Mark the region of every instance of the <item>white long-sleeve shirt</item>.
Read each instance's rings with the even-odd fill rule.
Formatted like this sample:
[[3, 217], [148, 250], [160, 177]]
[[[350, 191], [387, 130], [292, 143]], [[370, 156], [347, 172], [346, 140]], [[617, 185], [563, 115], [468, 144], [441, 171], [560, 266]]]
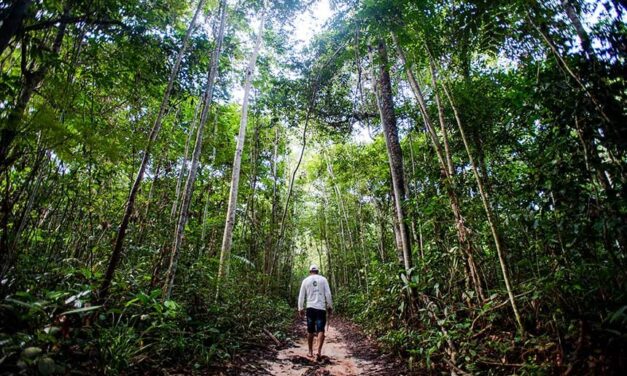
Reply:
[[306, 299], [306, 308], [313, 308], [321, 310], [326, 310], [327, 307], [332, 309], [333, 306], [331, 292], [326, 278], [316, 274], [312, 274], [303, 280], [300, 290], [298, 301], [298, 309], [303, 311]]

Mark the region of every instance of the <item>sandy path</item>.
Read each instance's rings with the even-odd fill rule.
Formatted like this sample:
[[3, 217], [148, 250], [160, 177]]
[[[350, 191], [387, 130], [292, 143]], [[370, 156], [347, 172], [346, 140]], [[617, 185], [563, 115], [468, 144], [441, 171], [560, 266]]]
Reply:
[[[344, 337], [340, 331], [331, 323], [327, 329], [325, 342], [322, 351], [322, 360], [317, 362], [312, 359], [307, 357], [308, 349], [306, 337], [302, 336], [295, 342], [294, 346], [280, 350], [275, 360], [266, 362], [265, 367], [270, 374], [284, 376], [306, 376], [319, 375], [350, 376], [380, 374], [381, 372], [378, 366], [367, 360], [363, 359], [359, 359], [351, 353]], [[314, 341], [314, 353], [316, 352], [317, 346], [316, 341]]]

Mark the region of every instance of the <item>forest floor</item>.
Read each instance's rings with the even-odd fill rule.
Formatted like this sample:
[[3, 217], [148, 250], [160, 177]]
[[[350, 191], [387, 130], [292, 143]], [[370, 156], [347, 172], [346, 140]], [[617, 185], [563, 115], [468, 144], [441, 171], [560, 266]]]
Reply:
[[[327, 330], [325, 342], [322, 351], [322, 358], [319, 362], [307, 356], [308, 352], [306, 334], [306, 326], [304, 320], [297, 319], [292, 326], [289, 338], [278, 347], [269, 337], [267, 347], [252, 350], [235, 357], [233, 364], [222, 370], [215, 370], [217, 375], [265, 375], [288, 376], [323, 376], [392, 375], [410, 375], [403, 361], [392, 355], [382, 353], [374, 341], [365, 336], [357, 326], [339, 317], [332, 317]], [[314, 350], [316, 345], [314, 340]]]

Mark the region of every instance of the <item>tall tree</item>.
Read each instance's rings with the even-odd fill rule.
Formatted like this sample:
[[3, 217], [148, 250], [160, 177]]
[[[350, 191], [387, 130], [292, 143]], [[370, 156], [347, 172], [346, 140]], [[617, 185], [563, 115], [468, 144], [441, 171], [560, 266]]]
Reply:
[[[456, 231], [459, 243], [466, 260], [468, 277], [480, 301], [485, 300], [482, 284], [477, 265], [475, 261], [474, 252], [470, 236], [470, 232], [465, 222], [466, 222], [462, 213], [460, 200], [453, 186], [455, 177], [455, 172], [450, 164], [445, 161], [452, 161], [449, 155], [450, 151], [443, 150], [427, 108], [423, 93], [413, 72], [407, 62], [404, 53], [399, 44], [396, 35], [392, 34], [400, 61], [405, 67], [405, 71], [410, 84], [411, 89], [418, 103], [421, 114], [439, 163], [446, 192], [449, 198], [451, 208], [455, 221]], [[444, 129], [442, 109], [438, 108], [438, 113], [442, 123]], [[442, 136], [446, 136], [445, 131]], [[444, 153], [448, 156], [445, 158]]]
[[205, 0], [199, 0], [197, 7], [191, 20], [174, 64], [156, 117], [149, 135], [142, 159], [136, 176], [131, 187], [125, 208], [124, 214], [114, 243], [114, 247], [110, 258], [105, 276], [99, 290], [99, 299], [102, 301], [106, 298], [114, 273], [121, 258], [123, 245], [130, 219], [134, 209], [135, 201], [143, 180], [145, 172], [149, 162], [153, 146], [158, 136], [162, 126], [163, 119], [167, 111], [170, 96], [175, 82], [178, 75], [183, 57], [188, 47], [190, 38], [195, 26], [196, 21], [204, 6]]
[[402, 152], [400, 145], [397, 125], [395, 113], [391, 82], [389, 72], [389, 65], [386, 45], [384, 39], [379, 39], [377, 43], [378, 75], [375, 87], [378, 108], [386, 144], [392, 180], [392, 186], [394, 197], [394, 206], [400, 232], [404, 266], [407, 273], [409, 274], [412, 267], [411, 246], [408, 226], [405, 220], [405, 210], [404, 205], [406, 198]]
[[[38, 66], [34, 60], [27, 66], [26, 59], [27, 45], [22, 43], [22, 59], [21, 86], [16, 101], [6, 117], [0, 124], [0, 176], [6, 173], [7, 182], [5, 195], [2, 200], [0, 211], [0, 230], [4, 234], [0, 240], [0, 262], [3, 266], [0, 270], [0, 277], [4, 277], [4, 273], [13, 264], [14, 252], [10, 249], [9, 236], [9, 220], [15, 201], [11, 200], [9, 193], [10, 183], [7, 169], [19, 155], [11, 155], [11, 146], [19, 133], [29, 102], [51, 67], [51, 62], [43, 61]], [[67, 27], [67, 23], [61, 23], [54, 35], [52, 46], [50, 52], [49, 61], [57, 58], [62, 46]], [[72, 8], [65, 6], [63, 14], [67, 16]]]
[[[458, 111], [449, 92], [446, 87], [445, 83], [441, 83], [454, 114], [455, 118], [465, 149], [468, 158], [470, 162], [474, 177], [478, 187], [481, 199], [486, 215], [490, 229], [495, 245], [503, 278], [511, 306], [517, 323], [520, 330], [524, 332], [524, 327], [518, 309], [511, 284], [508, 268], [505, 259], [505, 251], [502, 243], [500, 231], [497, 226], [498, 219], [495, 217], [491, 202], [489, 200], [488, 193], [478, 170], [477, 164], [471, 152]], [[437, 85], [437, 80], [433, 60], [431, 63], [431, 72], [434, 85]]]
[[217, 281], [216, 300], [219, 295], [219, 287], [222, 279], [228, 275], [229, 263], [235, 219], [235, 211], [237, 203], [242, 156], [245, 140], [246, 130], [248, 123], [248, 112], [249, 98], [258, 54], [261, 46], [265, 21], [267, 4], [265, 0], [261, 11], [259, 27], [253, 49], [249, 59], [245, 74], [244, 94], [241, 111], [240, 125], [232, 170], [232, 174], [225, 225], [220, 256], [220, 261]]
[[173, 244], [170, 254], [169, 266], [167, 272], [166, 279], [163, 288], [163, 295], [166, 300], [170, 298], [174, 284], [181, 245], [182, 243], [188, 218], [190, 204], [192, 196], [197, 173], [202, 146], [204, 128], [207, 122], [208, 116], [212, 105], [214, 86], [218, 70], [226, 22], [227, 5], [225, 0], [220, 1], [219, 25], [216, 37], [216, 44], [211, 55], [211, 60], [205, 92], [203, 98], [203, 107], [196, 133], [196, 138], [189, 172], [183, 193], [178, 219], [175, 228], [175, 232]]

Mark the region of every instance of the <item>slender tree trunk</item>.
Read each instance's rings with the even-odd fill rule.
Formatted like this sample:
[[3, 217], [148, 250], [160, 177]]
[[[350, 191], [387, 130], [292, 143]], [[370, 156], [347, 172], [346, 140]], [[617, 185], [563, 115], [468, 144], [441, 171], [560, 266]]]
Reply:
[[400, 264], [404, 265], [403, 241], [398, 219], [398, 215], [395, 203], [396, 203], [395, 193], [394, 195], [393, 187], [390, 186], [390, 195], [392, 203], [393, 203], [392, 208], [392, 227], [395, 243], [396, 250], [396, 254]]
[[34, 186], [28, 196], [28, 201], [21, 212], [21, 213], [16, 219], [15, 224], [19, 223], [19, 225], [13, 236], [13, 248], [15, 249], [19, 237], [26, 224], [26, 219], [32, 208], [44, 175], [44, 171], [41, 167], [45, 156], [47, 156], [49, 160], [49, 155], [41, 145], [41, 134], [38, 143], [36, 156], [30, 173], [23, 185], [10, 201], [12, 206], [16, 204], [22, 195], [22, 194], [27, 193], [34, 180]]
[[[412, 242], [412, 244], [418, 244], [418, 240], [416, 228], [417, 228], [416, 221], [416, 216], [412, 214], [409, 210], [408, 215], [410, 223], [410, 230]], [[409, 180], [407, 177], [405, 180], [404, 178], [406, 196], [407, 195], [409, 197], [411, 193], [409, 186]]]
[[[34, 72], [30, 72], [26, 67], [22, 74], [22, 84], [15, 105], [10, 111], [0, 131], [0, 174], [6, 171], [12, 163], [18, 157], [11, 155], [11, 147], [19, 133], [19, 129], [24, 117], [29, 101], [43, 80], [49, 68], [49, 63], [46, 62]], [[52, 57], [57, 56], [61, 47], [63, 38], [65, 34], [65, 23], [59, 27], [52, 49]], [[23, 41], [22, 54], [27, 53], [26, 49], [26, 45]]]
[[270, 264], [272, 257], [272, 248], [274, 244], [274, 240], [276, 220], [277, 198], [277, 175], [279, 134], [279, 125], [275, 123], [275, 136], [273, 148], [272, 167], [272, 175], [273, 181], [271, 211], [269, 230], [269, 234], [266, 243], [264, 255], [264, 272], [267, 276], [271, 268]]
[[[205, 248], [211, 249], [211, 247], [213, 244], [213, 238], [212, 238], [208, 248], [205, 244], [207, 226], [207, 222], [209, 206], [211, 190], [211, 188], [208, 183], [206, 190], [207, 191], [206, 196], [203, 212], [201, 231], [201, 251], [204, 252]], [[218, 113], [217, 108], [214, 112], [214, 116], [213, 123], [214, 127], [213, 132], [213, 137], [216, 138], [218, 134]], [[215, 164], [216, 157], [217, 151], [214, 143], [212, 151], [211, 163]]]
[[237, 204], [242, 155], [245, 141], [248, 113], [248, 105], [250, 92], [258, 55], [261, 45], [266, 14], [266, 5], [264, 2], [264, 8], [261, 12], [260, 23], [255, 43], [254, 49], [250, 57], [246, 73], [239, 131], [233, 165], [231, 183], [228, 203], [224, 233], [222, 243], [217, 281], [216, 300], [219, 298], [221, 280], [228, 276], [230, 255], [232, 244], [233, 231], [235, 220], [235, 211]]
[[472, 244], [469, 235], [469, 231], [465, 224], [464, 218], [462, 214], [459, 199], [453, 187], [453, 183], [454, 175], [449, 174], [449, 170], [440, 144], [427, 110], [423, 95], [419, 85], [406, 61], [404, 54], [394, 34], [391, 35], [395, 43], [397, 52], [401, 61], [405, 66], [406, 72], [411, 88], [418, 103], [422, 114], [425, 126], [430, 137], [438, 159], [443, 177], [442, 179], [448, 196], [455, 221], [456, 230], [459, 243], [466, 260], [468, 276], [471, 280], [480, 302], [485, 300], [481, 281], [474, 257]]
[[396, 212], [399, 225], [403, 251], [403, 258], [405, 269], [408, 274], [412, 267], [411, 248], [409, 233], [405, 220], [403, 204], [406, 198], [405, 194], [404, 175], [402, 155], [398, 136], [398, 132], [394, 110], [392, 90], [389, 73], [387, 50], [384, 40], [379, 40], [377, 48], [379, 61], [379, 75], [376, 86], [376, 92], [377, 102], [386, 143], [387, 150], [391, 173]]
[[594, 54], [592, 48], [591, 42], [587, 32], [583, 26], [576, 9], [571, 0], [562, 0], [561, 2], [567, 15], [574, 27], [578, 36], [583, 50], [587, 55], [589, 59], [594, 59]]
[[258, 236], [258, 229], [257, 225], [258, 223], [255, 204], [256, 202], [257, 184], [258, 178], [258, 162], [260, 150], [259, 137], [259, 128], [260, 126], [258, 117], [256, 115], [256, 121], [254, 122], [253, 145], [251, 153], [251, 162], [252, 168], [250, 180], [250, 185], [251, 193], [248, 200], [247, 209], [250, 213], [250, 239], [249, 237], [250, 245], [249, 247], [250, 251], [250, 259], [257, 256]]
[[[364, 275], [364, 279], [366, 290], [366, 294], [369, 294], [369, 259], [369, 255], [367, 252], [367, 248], [365, 243], [364, 234], [367, 230], [362, 226], [358, 226], [357, 232], [359, 232], [361, 255], [363, 267]], [[360, 224], [367, 223], [363, 215], [363, 209], [361, 203], [359, 203], [358, 210], [358, 216]]]
[[199, 0], [198, 5], [187, 31], [171, 72], [165, 92], [160, 105], [159, 111], [149, 135], [140, 166], [130, 191], [126, 204], [125, 210], [115, 241], [114, 246], [103, 281], [99, 289], [98, 298], [101, 302], [105, 300], [116, 269], [122, 255], [122, 249], [124, 240], [131, 216], [133, 212], [136, 197], [141, 185], [149, 161], [152, 148], [160, 131], [162, 125], [162, 121], [167, 109], [171, 92], [175, 81], [178, 75], [183, 56], [188, 46], [195, 22], [203, 7], [205, 0]]
[[211, 194], [211, 187], [209, 184], [206, 189], [206, 193], [205, 197], [202, 217], [201, 230], [201, 238], [200, 240], [201, 244], [200, 248], [202, 252], [206, 247], [205, 246], [206, 232], [207, 226], [206, 224], [208, 216], [209, 210], [209, 206]]
[[449, 144], [448, 139], [448, 134], [445, 123], [443, 107], [441, 103], [440, 98], [438, 91], [438, 87], [435, 81], [435, 74], [434, 72], [435, 68], [432, 61], [430, 59], [430, 70], [431, 74], [434, 97], [438, 111], [438, 118], [442, 135], [442, 139], [444, 146], [444, 151], [446, 159], [448, 172], [449, 176], [455, 175], [454, 165], [452, 161], [451, 153]]
[[[22, 86], [15, 105], [7, 117], [5, 124], [1, 124], [0, 135], [0, 179], [6, 171], [6, 176], [7, 182], [0, 210], [0, 230], [4, 234], [0, 239], [0, 264], [2, 267], [0, 270], [0, 278], [3, 278], [5, 273], [12, 265], [14, 257], [10, 247], [8, 226], [13, 206], [13, 204], [10, 199], [10, 177], [8, 173], [8, 169], [15, 157], [10, 155], [12, 145], [19, 133], [19, 128], [23, 120], [29, 101], [36, 90], [43, 80], [50, 66], [46, 61], [40, 68], [33, 72], [25, 71], [22, 72]], [[61, 24], [58, 29], [54, 40], [51, 53], [52, 57], [56, 57], [59, 53], [66, 30], [66, 24]], [[23, 42], [22, 54], [27, 54], [26, 46]], [[66, 7], [64, 11], [65, 16], [69, 13], [69, 8]]]
[[[321, 77], [321, 72], [319, 72], [316, 77], [312, 85], [312, 88], [310, 100], [304, 122], [302, 138], [302, 145], [300, 154], [296, 165], [289, 181], [285, 206], [283, 211], [279, 233], [275, 248], [275, 252], [278, 252], [281, 247], [286, 225], [286, 220], [296, 175], [301, 164], [307, 144], [307, 131], [312, 111], [314, 106]], [[329, 59], [333, 59], [344, 47], [340, 46]]]
[[[33, 71], [30, 71], [26, 64], [26, 56], [28, 52], [26, 40], [22, 40], [22, 79], [20, 91], [14, 106], [8, 115], [5, 123], [1, 124], [0, 135], [0, 174], [7, 170], [17, 156], [11, 154], [11, 147], [19, 133], [19, 128], [22, 122], [29, 102], [32, 96], [42, 82], [51, 66], [51, 62], [59, 55], [66, 32], [67, 23], [60, 23], [52, 45], [49, 56], [47, 56], [46, 61], [42, 62], [40, 67]], [[0, 28], [9, 27], [12, 22], [11, 20], [3, 20], [3, 24]], [[70, 12], [70, 6], [66, 5], [62, 16], [67, 16]], [[19, 2], [14, 10], [22, 9]], [[25, 3], [24, 7], [27, 7], [29, 2]], [[19, 20], [18, 28], [21, 24], [21, 20]], [[1, 32], [0, 35], [5, 36]], [[9, 39], [13, 36], [9, 35]]]
[[214, 84], [218, 72], [219, 60], [223, 43], [227, 8], [226, 0], [220, 1], [220, 12], [218, 32], [216, 39], [216, 46], [212, 53], [206, 91], [203, 100], [203, 108], [197, 130], [194, 151], [192, 156], [192, 160], [182, 199], [178, 220], [175, 229], [175, 235], [170, 257], [169, 265], [163, 290], [163, 294], [165, 301], [171, 297], [180, 250], [188, 218], [190, 204], [199, 163], [202, 146], [203, 134], [212, 103]]
[[170, 216], [170, 221], [174, 220], [175, 216], [176, 216], [180, 197], [180, 192], [183, 179], [185, 176], [186, 168], [187, 168], [189, 148], [191, 139], [194, 132], [198, 113], [202, 105], [200, 100], [199, 101], [194, 114], [194, 118], [189, 129], [189, 132], [187, 136], [184, 151], [184, 155], [180, 171], [177, 180], [175, 191], [175, 198], [172, 205]]
[[330, 280], [332, 284], [333, 289], [338, 289], [336, 275], [337, 274], [335, 270], [333, 270], [333, 266], [331, 254], [331, 248], [329, 239], [328, 228], [328, 224], [326, 212], [326, 208], [328, 208], [327, 204], [323, 209], [324, 233], [324, 237], [326, 248], [327, 254], [328, 272], [330, 276]]
[[[412, 220], [414, 231], [415, 240], [419, 245], [419, 252], [421, 259], [424, 259], [424, 254], [422, 234], [422, 225], [420, 222], [418, 225], [418, 230], [416, 230], [415, 225], [416, 221]], [[412, 135], [411, 137], [412, 132], [408, 132], [410, 156], [412, 170], [412, 174], [415, 180], [416, 174], [416, 165], [414, 155], [414, 151], [413, 140]], [[416, 183], [414, 186], [414, 197], [417, 203], [419, 198], [418, 191]], [[410, 193], [408, 189], [408, 194]]]
[[[281, 237], [285, 230], [285, 220], [282, 220], [277, 230], [276, 235], [276, 241], [272, 244], [272, 248], [271, 259], [269, 265], [269, 270], [267, 274], [268, 277], [272, 277], [275, 269], [276, 264], [279, 256], [279, 250], [280, 252], [279, 244], [281, 240]], [[283, 174], [283, 178], [289, 181], [290, 177], [291, 170], [290, 169], [289, 150], [286, 148], [283, 156], [285, 163]], [[283, 218], [287, 218], [287, 209], [284, 208], [283, 214]], [[279, 210], [279, 203], [277, 199], [277, 210]], [[301, 153], [303, 153], [303, 149], [301, 147]], [[289, 199], [285, 202], [289, 204]], [[275, 182], [276, 185], [276, 179]]]
[[[344, 230], [345, 228], [348, 235], [348, 251], [354, 254], [355, 267], [359, 267], [359, 264], [357, 260], [355, 247], [355, 243], [352, 232], [350, 227], [349, 218], [347, 211], [344, 204], [344, 200], [340, 189], [338, 185], [337, 185], [332, 163], [330, 163], [329, 159], [327, 154], [323, 152], [323, 157], [325, 160], [327, 166], [327, 170], [331, 179], [331, 183], [338, 203], [338, 207], [340, 212], [340, 223], [343, 237], [344, 239]], [[361, 286], [361, 278], [358, 278], [359, 285]], [[342, 220], [346, 224], [342, 226]]]
[[380, 259], [383, 263], [387, 262], [387, 258], [385, 257], [386, 231], [386, 224], [385, 217], [383, 213], [383, 209], [381, 208], [382, 204], [380, 204], [375, 198], [374, 205], [379, 226], [379, 242], [378, 246]]
[[150, 212], [150, 209], [152, 204], [154, 193], [155, 188], [159, 179], [160, 174], [162, 165], [162, 161], [158, 161], [154, 176], [152, 181], [147, 200], [146, 206], [139, 228], [139, 239], [138, 243], [142, 244], [145, 238], [146, 229], [145, 228], [149, 220], [148, 216]]
[[311, 113], [317, 92], [317, 81], [314, 85], [311, 101], [305, 118], [302, 136], [302, 145], [299, 157], [296, 165], [291, 175], [288, 186], [285, 206], [282, 214], [280, 227], [278, 237], [275, 248], [275, 252], [278, 252], [281, 246], [285, 231], [287, 214], [293, 189], [293, 185], [295, 181], [298, 170], [302, 162], [307, 143], [307, 132]]
[[[443, 82], [442, 86], [452, 108], [461, 137], [468, 157], [471, 164], [472, 169], [480, 194], [483, 206], [485, 211], [497, 252], [502, 274], [515, 318], [520, 330], [524, 332], [524, 328], [517, 307], [505, 259], [505, 251], [501, 241], [501, 237], [496, 224], [498, 220], [495, 218], [489, 198], [478, 170], [477, 165], [473, 157], [456, 107], [451, 96]], [[432, 70], [434, 85], [436, 82], [435, 70]]]

